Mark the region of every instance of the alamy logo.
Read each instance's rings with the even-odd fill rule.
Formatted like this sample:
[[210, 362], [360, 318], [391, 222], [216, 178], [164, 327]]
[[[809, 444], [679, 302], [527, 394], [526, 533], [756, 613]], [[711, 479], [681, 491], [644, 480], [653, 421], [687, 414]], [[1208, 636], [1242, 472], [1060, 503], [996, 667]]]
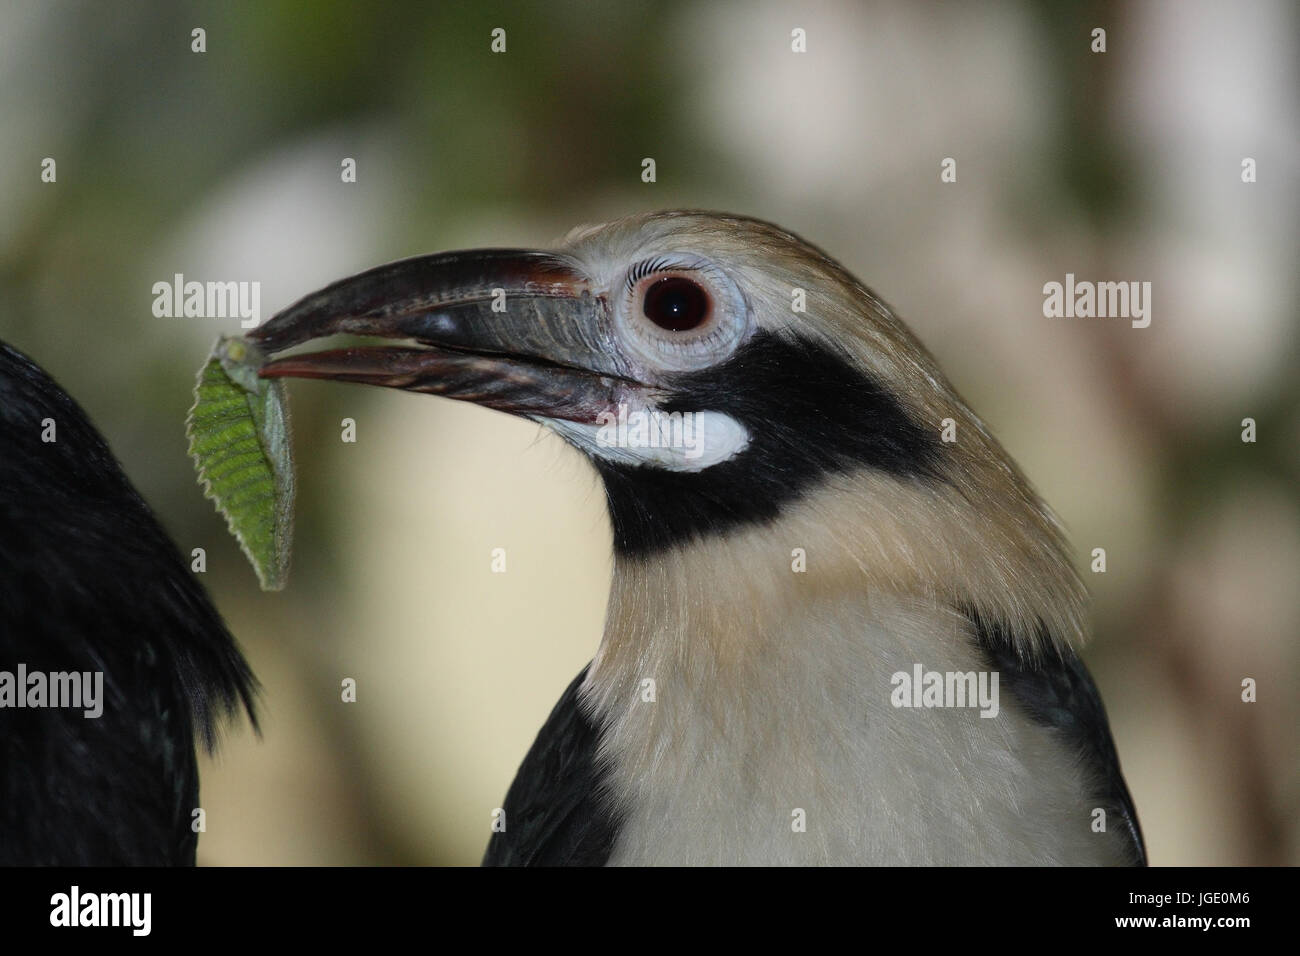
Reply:
[[1151, 321], [1151, 281], [1128, 281], [1076, 282], [1074, 273], [1067, 273], [1064, 284], [1052, 280], [1043, 286], [1044, 302], [1043, 317], [1053, 318], [1068, 317], [1129, 318], [1133, 328], [1147, 328]]
[[103, 672], [57, 672], [29, 671], [24, 663], [18, 663], [16, 672], [0, 670], [0, 708], [64, 708], [83, 709], [83, 717], [98, 719], [103, 713]]
[[898, 671], [891, 676], [891, 704], [896, 708], [979, 708], [981, 718], [993, 718], [999, 714], [999, 671], [942, 672], [925, 670], [918, 662], [912, 672]]
[[207, 282], [185, 281], [184, 274], [176, 273], [172, 282], [160, 281], [153, 284], [153, 316], [161, 318], [189, 317], [200, 318], [239, 318], [241, 328], [248, 329], [256, 327], [260, 321], [260, 281], [211, 281]]
[[631, 409], [621, 402], [616, 413], [604, 410], [597, 417], [596, 441], [599, 446], [635, 449], [646, 448], [666, 448], [683, 450], [683, 457], [693, 460], [700, 457], [704, 449], [704, 434], [702, 424], [694, 412], [664, 412], [657, 409]]
[[130, 927], [134, 936], [148, 936], [151, 931], [151, 892], [117, 893], [82, 893], [78, 885], [72, 885], [68, 893], [57, 893], [51, 896], [50, 925], [56, 927]]

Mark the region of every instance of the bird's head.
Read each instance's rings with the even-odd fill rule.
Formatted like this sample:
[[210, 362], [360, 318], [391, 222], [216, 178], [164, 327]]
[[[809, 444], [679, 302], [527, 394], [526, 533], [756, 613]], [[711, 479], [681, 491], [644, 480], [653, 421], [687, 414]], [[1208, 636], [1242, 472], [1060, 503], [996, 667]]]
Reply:
[[687, 579], [719, 560], [719, 546], [750, 589], [767, 590], [774, 576], [788, 576], [795, 548], [823, 572], [818, 579], [930, 599], [995, 614], [1031, 649], [1044, 633], [1065, 641], [1080, 633], [1081, 593], [1054, 519], [995, 440], [951, 387], [928, 352], [874, 294], [822, 251], [774, 225], [743, 217], [697, 212], [660, 212], [574, 230], [557, 251], [485, 250], [439, 254], [398, 261], [332, 284], [282, 311], [250, 335], [270, 354], [338, 333], [404, 340], [404, 344], [281, 356], [263, 367], [261, 375], [323, 378], [381, 385], [466, 400], [542, 422], [586, 454], [604, 479], [620, 564], [671, 556]]

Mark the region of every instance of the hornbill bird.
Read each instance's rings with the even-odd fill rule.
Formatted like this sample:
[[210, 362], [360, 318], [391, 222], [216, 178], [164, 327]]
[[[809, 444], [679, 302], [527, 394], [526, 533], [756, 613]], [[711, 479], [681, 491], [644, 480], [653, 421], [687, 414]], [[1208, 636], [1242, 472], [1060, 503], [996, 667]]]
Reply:
[[212, 748], [221, 721], [244, 709], [252, 720], [255, 684], [247, 664], [202, 586], [79, 405], [29, 358], [0, 341], [0, 865], [193, 865], [197, 842], [194, 811], [199, 808], [195, 735]]
[[[1075, 650], [1084, 635], [1084, 595], [1054, 517], [917, 339], [878, 297], [822, 251], [773, 224], [730, 215], [683, 211], [647, 214], [573, 231], [558, 251], [484, 250], [419, 257], [381, 266], [304, 297], [251, 334], [269, 354], [340, 333], [405, 341], [278, 356], [260, 374], [368, 383], [466, 400], [540, 422], [585, 454], [602, 478], [613, 530], [615, 566], [604, 634], [593, 660], [565, 691], [525, 759], [504, 803], [504, 829], [490, 836], [486, 864], [1141, 864], [1144, 847], [1097, 690]], [[667, 441], [647, 439], [655, 428], [622, 429], [634, 421], [671, 423]], [[977, 681], [1001, 706], [973, 709]]]

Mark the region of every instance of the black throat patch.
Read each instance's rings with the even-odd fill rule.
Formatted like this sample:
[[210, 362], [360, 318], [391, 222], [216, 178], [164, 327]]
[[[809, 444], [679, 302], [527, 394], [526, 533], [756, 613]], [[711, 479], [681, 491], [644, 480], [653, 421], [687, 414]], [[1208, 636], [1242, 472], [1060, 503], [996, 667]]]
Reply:
[[676, 378], [673, 399], [661, 408], [667, 412], [722, 411], [741, 423], [749, 432], [749, 446], [733, 459], [693, 473], [593, 459], [604, 481], [614, 532], [615, 551], [621, 556], [645, 555], [694, 539], [723, 534], [746, 525], [768, 522], [827, 475], [869, 466], [907, 480], [939, 480], [939, 423], [915, 423], [890, 393], [828, 348], [804, 339], [789, 340], [761, 331], [724, 364]]

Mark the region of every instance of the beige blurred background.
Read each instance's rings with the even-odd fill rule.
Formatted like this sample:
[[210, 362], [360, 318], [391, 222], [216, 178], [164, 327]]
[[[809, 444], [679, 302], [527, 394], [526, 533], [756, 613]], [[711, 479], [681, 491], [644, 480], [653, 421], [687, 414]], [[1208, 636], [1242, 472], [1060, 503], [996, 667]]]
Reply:
[[[899, 309], [1065, 520], [1093, 595], [1096, 638], [1088, 648], [1155, 865], [1300, 863], [1300, 659], [1300, 388], [1297, 384], [1298, 129], [1297, 8], [1292, 2], [1014, 3], [398, 3], [2, 3], [0, 21], [0, 336], [36, 357], [89, 411], [183, 550], [207, 549], [207, 582], [263, 684], [263, 737], [236, 726], [203, 771], [204, 864], [477, 863], [512, 774], [553, 703], [599, 642], [610, 562], [607, 519], [594, 471], [556, 438], [506, 416], [423, 396], [293, 382], [300, 495], [295, 565], [288, 590], [266, 595], [195, 482], [182, 429], [195, 374], [217, 333], [238, 331], [237, 320], [153, 318], [151, 284], [172, 278], [260, 281], [263, 318], [324, 283], [392, 258], [472, 245], [548, 245], [575, 224], [677, 205], [724, 209], [774, 220], [823, 246]], [[1153, 322], [1042, 318], [1042, 285], [1065, 276], [1152, 281]], [[1085, 573], [1091, 548], [1107, 549], [1108, 573]], [[1258, 680], [1258, 703], [1240, 702], [1242, 678]], [[490, 573], [491, 550], [506, 548], [508, 573]], [[943, 158], [957, 159], [958, 182], [939, 183]], [[42, 158], [57, 159], [57, 183], [40, 182]], [[658, 182], [640, 181], [642, 157], [656, 158]], [[1258, 443], [1240, 442], [1244, 417], [1258, 421]], [[357, 703], [339, 700], [343, 677], [358, 681]], [[1107, 53], [1090, 52], [1092, 28], [1107, 30]], [[357, 160], [357, 183], [340, 182], [342, 158]], [[356, 444], [339, 440], [343, 417], [357, 420]], [[489, 52], [494, 27], [506, 29], [507, 53]], [[1242, 158], [1257, 160], [1258, 182], [1241, 182]], [[792, 29], [806, 30], [807, 53], [791, 52]], [[190, 52], [193, 28], [206, 30], [206, 53]]]

